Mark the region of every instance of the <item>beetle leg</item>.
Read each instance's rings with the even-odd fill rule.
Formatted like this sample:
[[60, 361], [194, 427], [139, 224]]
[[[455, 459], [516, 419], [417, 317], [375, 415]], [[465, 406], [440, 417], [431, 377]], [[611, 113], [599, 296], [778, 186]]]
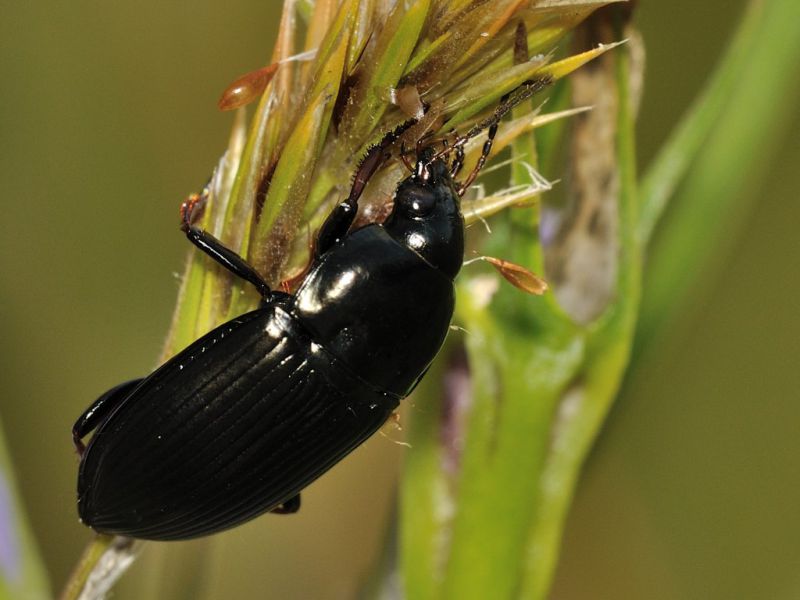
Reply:
[[301, 506], [301, 494], [298, 494], [284, 502], [270, 511], [275, 514], [292, 514], [298, 512]]
[[[458, 187], [458, 195], [463, 196], [466, 191], [474, 182], [489, 156], [498, 127], [498, 121], [492, 123], [489, 127], [486, 141], [485, 141], [480, 155], [474, 167], [465, 180]], [[463, 146], [458, 147], [463, 148]]]
[[404, 143], [401, 143], [400, 153], [400, 157], [404, 165], [409, 172], [413, 174], [414, 172], [414, 167], [409, 160], [406, 154], [406, 148]]
[[455, 147], [455, 157], [451, 166], [450, 173], [452, 178], [456, 177], [463, 167], [465, 156], [463, 144]]
[[[488, 159], [501, 119], [515, 106], [532, 95], [550, 82], [548, 79], [526, 81], [514, 90], [502, 96], [500, 103], [490, 118], [479, 124], [480, 129], [475, 127], [455, 142], [454, 146], [461, 151], [463, 158], [463, 146], [470, 139], [481, 129], [488, 128], [487, 138], [483, 146], [481, 153], [475, 166], [464, 181], [458, 187], [458, 195], [462, 196], [475, 180]], [[459, 161], [457, 156], [455, 163]]]
[[[454, 150], [458, 152], [469, 140], [475, 137], [485, 130], [488, 130], [488, 138], [484, 144], [481, 154], [476, 165], [458, 189], [458, 194], [462, 195], [474, 181], [488, 158], [498, 126], [503, 117], [521, 102], [529, 98], [552, 82], [552, 77], [547, 76], [537, 79], [525, 81], [516, 88], [502, 97], [499, 104], [495, 109], [492, 115], [482, 120], [476, 124], [464, 134], [459, 136], [454, 142], [451, 148], [447, 147], [428, 158], [428, 163], [448, 154]], [[461, 168], [457, 157], [453, 164]]]
[[73, 442], [78, 453], [81, 457], [86, 449], [82, 439], [98, 426], [130, 393], [143, 380], [139, 378], [125, 382], [114, 387], [103, 394], [89, 406], [73, 425], [72, 432]]
[[410, 395], [416, 388], [420, 382], [426, 375], [430, 369], [430, 365], [428, 365], [419, 376], [413, 384], [407, 393], [407, 395]]
[[192, 243], [224, 267], [239, 277], [253, 284], [257, 289], [262, 298], [267, 298], [271, 292], [267, 283], [255, 269], [243, 258], [235, 252], [227, 247], [217, 238], [193, 224], [193, 215], [197, 207], [202, 205], [207, 198], [208, 194], [207, 188], [201, 195], [192, 195], [181, 205], [181, 228]]
[[380, 142], [370, 148], [360, 163], [355, 175], [351, 189], [347, 198], [336, 206], [323, 224], [317, 237], [316, 256], [320, 256], [343, 239], [355, 218], [358, 208], [358, 201], [364, 189], [371, 178], [382, 164], [390, 155], [388, 149], [403, 133], [413, 125], [417, 123], [417, 119], [412, 119], [403, 123], [383, 137]]

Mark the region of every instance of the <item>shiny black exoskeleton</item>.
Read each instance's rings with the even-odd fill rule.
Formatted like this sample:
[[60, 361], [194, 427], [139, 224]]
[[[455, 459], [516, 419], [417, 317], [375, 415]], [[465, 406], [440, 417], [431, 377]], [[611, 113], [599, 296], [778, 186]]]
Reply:
[[[454, 307], [454, 279], [464, 259], [464, 223], [460, 208], [461, 192], [452, 179], [463, 163], [463, 139], [437, 155], [430, 149], [419, 151], [412, 175], [398, 185], [391, 214], [384, 222], [350, 231], [361, 193], [402, 130], [389, 133], [362, 161], [349, 197], [335, 208], [320, 231], [310, 270], [294, 295], [271, 291], [258, 273], [241, 258], [192, 223], [193, 202], [183, 208], [183, 228], [190, 240], [207, 254], [257, 287], [262, 296], [261, 307], [212, 330], [145, 378], [118, 385], [98, 399], [76, 422], [72, 436], [81, 455], [78, 483], [78, 507], [81, 520], [98, 531], [145, 539], [172, 540], [201, 536], [232, 527], [265, 512], [295, 512], [300, 506], [299, 492], [344, 457], [378, 429], [421, 378], [445, 340]], [[480, 163], [464, 183], [470, 183], [488, 154], [497, 124], [492, 124]], [[455, 158], [450, 166], [444, 158], [455, 148]], [[94, 434], [85, 448], [81, 440], [94, 429]]]

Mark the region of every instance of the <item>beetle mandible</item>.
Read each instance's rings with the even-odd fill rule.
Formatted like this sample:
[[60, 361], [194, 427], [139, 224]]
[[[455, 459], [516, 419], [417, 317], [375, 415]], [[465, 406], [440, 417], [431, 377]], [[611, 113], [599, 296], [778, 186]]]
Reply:
[[[464, 260], [464, 223], [459, 200], [488, 157], [500, 118], [511, 108], [505, 97], [493, 115], [438, 153], [430, 147], [418, 149], [412, 174], [398, 184], [390, 216], [383, 222], [351, 230], [361, 194], [370, 178], [390, 155], [389, 149], [414, 120], [386, 134], [361, 160], [348, 197], [334, 208], [319, 232], [309, 271], [294, 294], [273, 290], [246, 261], [193, 223], [195, 200], [182, 205], [182, 229], [192, 243], [229, 270], [254, 285], [261, 296], [260, 307], [212, 330], [146, 377], [121, 384], [102, 395], [76, 420], [72, 438], [81, 457], [78, 478], [78, 510], [82, 522], [100, 532], [154, 540], [188, 539], [230, 528], [266, 512], [291, 513], [300, 509], [300, 491], [376, 432], [417, 384], [444, 342], [454, 310], [454, 280]], [[453, 181], [463, 165], [463, 144], [485, 128], [489, 131], [478, 162], [460, 186]], [[548, 82], [527, 82], [533, 92]], [[85, 447], [82, 439], [95, 431]]]

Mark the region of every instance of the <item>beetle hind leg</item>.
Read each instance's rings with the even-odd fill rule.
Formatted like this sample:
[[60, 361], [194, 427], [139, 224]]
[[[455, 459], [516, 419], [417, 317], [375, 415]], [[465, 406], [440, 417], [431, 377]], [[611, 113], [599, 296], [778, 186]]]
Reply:
[[139, 384], [143, 379], [134, 379], [115, 386], [106, 392], [91, 404], [77, 420], [73, 426], [72, 431], [73, 443], [79, 455], [82, 456], [85, 450], [85, 445], [82, 440], [102, 422]]
[[276, 514], [293, 514], [299, 511], [301, 504], [301, 494], [298, 494], [289, 499], [271, 510], [270, 512]]

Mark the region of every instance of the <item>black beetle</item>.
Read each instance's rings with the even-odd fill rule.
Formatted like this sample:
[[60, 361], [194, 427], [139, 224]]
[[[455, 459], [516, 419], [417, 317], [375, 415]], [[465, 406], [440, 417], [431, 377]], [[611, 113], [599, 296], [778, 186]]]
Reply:
[[[349, 197], [334, 209], [320, 230], [311, 267], [294, 295], [272, 290], [246, 261], [192, 224], [193, 202], [184, 204], [182, 228], [192, 243], [239, 276], [255, 285], [262, 297], [261, 307], [215, 328], [145, 378], [127, 382], [108, 391], [90, 406], [73, 426], [73, 440], [81, 456], [78, 480], [78, 508], [82, 522], [100, 532], [154, 540], [186, 539], [210, 534], [239, 524], [265, 512], [290, 513], [300, 509], [300, 491], [373, 434], [417, 384], [444, 342], [454, 309], [454, 279], [463, 262], [464, 226], [459, 199], [488, 156], [499, 119], [510, 107], [502, 102], [495, 115], [437, 154], [430, 147], [418, 151], [412, 174], [398, 185], [391, 214], [382, 224], [372, 224], [350, 231], [364, 186], [412, 120], [385, 136], [361, 161]], [[463, 144], [485, 127], [489, 133], [478, 164], [459, 188], [453, 181], [463, 163]], [[94, 434], [85, 448], [81, 440], [93, 430]], [[445, 159], [455, 147], [455, 157], [450, 166]]]

